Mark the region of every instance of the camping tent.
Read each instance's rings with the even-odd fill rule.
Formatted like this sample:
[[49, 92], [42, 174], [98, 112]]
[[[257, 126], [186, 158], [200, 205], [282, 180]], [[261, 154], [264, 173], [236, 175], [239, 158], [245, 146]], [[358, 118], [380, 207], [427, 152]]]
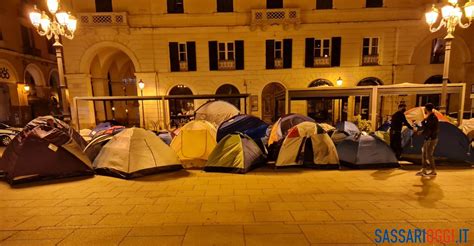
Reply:
[[120, 125], [117, 121], [111, 120], [107, 121], [105, 121], [98, 124], [90, 133], [90, 137], [92, 137], [97, 134], [99, 134], [104, 131], [114, 126], [118, 126]]
[[360, 132], [359, 128], [354, 123], [347, 121], [340, 121], [342, 122], [338, 122], [335, 127], [337, 131], [342, 132], [344, 132], [351, 136], [353, 136], [359, 134]]
[[[458, 128], [454, 125], [450, 123], [446, 122], [439, 122], [439, 133], [438, 137], [439, 141], [435, 149], [434, 156], [446, 158], [451, 160], [466, 161], [470, 162], [474, 161], [474, 154], [470, 147], [470, 142], [467, 136]], [[424, 139], [422, 135], [413, 135], [412, 145], [405, 144], [403, 154], [421, 154], [422, 144], [423, 146]]]
[[225, 101], [216, 100], [218, 101], [210, 101], [200, 106], [195, 112], [195, 120], [206, 120], [212, 123], [216, 128], [223, 122], [239, 114], [240, 110], [233, 105]]
[[247, 115], [241, 114], [243, 115], [238, 115], [231, 118], [222, 123], [219, 127], [217, 131], [217, 143], [227, 135], [237, 132], [243, 133], [255, 140], [259, 139], [264, 137], [268, 126], [266, 123], [257, 117], [251, 115]]
[[303, 122], [290, 129], [281, 147], [276, 163], [277, 167], [283, 166], [304, 165], [327, 168], [339, 168], [339, 160], [335, 146], [328, 134], [319, 126], [315, 123], [311, 122]]
[[182, 168], [178, 157], [170, 147], [166, 145], [163, 141], [152, 132], [141, 128], [128, 128], [115, 135], [102, 149], [94, 161], [93, 165], [97, 172], [102, 174], [114, 176], [122, 178], [132, 178], [159, 172], [176, 170]]
[[121, 126], [115, 126], [105, 130], [104, 130], [94, 135], [94, 136], [87, 145], [84, 150], [84, 152], [92, 162], [94, 160], [101, 150], [104, 145], [108, 143], [108, 141], [112, 139], [113, 136], [119, 133], [125, 129], [125, 127]]
[[[416, 107], [406, 111], [405, 114], [406, 117], [409, 122], [415, 122], [418, 124], [420, 124], [427, 116], [424, 112], [424, 107]], [[441, 113], [435, 109], [433, 109], [433, 111], [437, 117], [439, 121], [448, 122], [450, 122], [448, 118]]]
[[178, 155], [181, 161], [190, 161], [190, 164], [197, 165], [205, 164], [203, 162], [199, 162], [196, 160], [207, 160], [210, 154], [216, 145], [216, 128], [210, 123], [204, 120], [194, 120], [189, 122], [181, 128], [177, 136], [173, 139], [171, 143], [171, 147]]
[[287, 115], [280, 117], [276, 123], [273, 126], [271, 130], [268, 142], [268, 145], [270, 145], [284, 139], [288, 131], [289, 130], [293, 127], [300, 123], [308, 121], [311, 122], [316, 122], [311, 118], [303, 115], [297, 114], [287, 114]]
[[22, 132], [17, 135], [7, 147], [0, 162], [0, 172], [4, 173], [7, 181], [11, 184], [35, 180], [61, 178], [84, 175], [93, 175], [92, 166], [86, 155], [82, 152], [86, 143], [78, 133], [71, 128], [65, 123], [51, 116], [43, 116], [33, 120], [26, 125]]
[[210, 155], [205, 167], [204, 168], [205, 171], [215, 171], [241, 173], [245, 173], [259, 165], [265, 163], [265, 157], [259, 147], [250, 137], [240, 133], [228, 134], [219, 142]]
[[388, 144], [381, 139], [374, 135], [361, 134], [356, 137], [348, 137], [337, 145], [337, 150], [341, 163], [351, 167], [360, 168], [392, 167], [399, 167], [398, 161], [394, 153]]

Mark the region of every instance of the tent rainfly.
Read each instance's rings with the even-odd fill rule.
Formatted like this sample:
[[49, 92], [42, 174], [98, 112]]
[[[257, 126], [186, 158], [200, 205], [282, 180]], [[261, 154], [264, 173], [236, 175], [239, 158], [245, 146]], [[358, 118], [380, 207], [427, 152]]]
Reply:
[[282, 145], [276, 163], [276, 167], [300, 165], [330, 169], [339, 167], [339, 160], [335, 145], [334, 144], [328, 134], [319, 126], [315, 123], [311, 122], [303, 122], [290, 129]]
[[[439, 128], [438, 143], [435, 149], [434, 156], [437, 157], [446, 158], [450, 160], [464, 161], [469, 162], [474, 162], [474, 152], [470, 146], [470, 141], [467, 135], [464, 134], [461, 129], [450, 123], [446, 122], [439, 122]], [[412, 139], [412, 144], [406, 144], [404, 147], [403, 154], [414, 154], [418, 155], [421, 154], [422, 147], [424, 140], [423, 135], [414, 135]], [[404, 130], [409, 132], [409, 129]]]
[[337, 145], [337, 150], [341, 163], [350, 167], [357, 168], [367, 168], [390, 167], [399, 167], [398, 161], [394, 153], [388, 144], [381, 139], [374, 135], [365, 135], [363, 134], [356, 137], [348, 137]]
[[266, 158], [256, 143], [249, 137], [243, 134], [237, 133], [226, 135], [222, 140], [221, 140], [211, 153], [204, 169], [206, 171], [242, 173], [245, 173], [261, 164], [265, 163]]
[[255, 140], [265, 137], [266, 131], [268, 125], [263, 121], [257, 117], [250, 115], [241, 114], [233, 117], [227, 120], [220, 125], [217, 131], [217, 143], [226, 136], [233, 133], [239, 132], [247, 135]]
[[112, 176], [128, 179], [161, 172], [178, 170], [182, 168], [178, 157], [171, 148], [167, 145], [158, 137], [154, 133], [141, 128], [128, 128], [114, 136], [102, 149], [96, 158], [93, 164], [96, 169], [97, 173]]
[[210, 101], [200, 106], [195, 112], [195, 120], [205, 120], [211, 122], [216, 128], [223, 122], [239, 114], [240, 110], [233, 105], [225, 101], [218, 100], [216, 101]]
[[33, 120], [26, 125], [22, 132], [17, 135], [7, 147], [0, 161], [0, 173], [4, 174], [7, 181], [11, 184], [21, 183], [30, 181], [52, 179], [88, 175], [94, 174], [90, 161], [83, 152], [85, 145], [85, 141], [75, 130], [71, 128], [65, 123], [51, 116], [42, 116]]

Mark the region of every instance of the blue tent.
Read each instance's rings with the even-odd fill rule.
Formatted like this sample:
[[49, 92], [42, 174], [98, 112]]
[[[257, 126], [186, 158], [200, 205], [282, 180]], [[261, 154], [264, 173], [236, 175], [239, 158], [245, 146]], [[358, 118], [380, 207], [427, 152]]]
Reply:
[[360, 132], [359, 128], [353, 123], [348, 121], [341, 121], [343, 122], [338, 122], [335, 127], [337, 131], [348, 133], [346, 134], [352, 136], [359, 134]]
[[[470, 142], [468, 138], [459, 128], [452, 124], [447, 122], [439, 122], [439, 140], [434, 153], [434, 157], [441, 157], [453, 160], [461, 161], [474, 162], [474, 154], [470, 147]], [[423, 146], [424, 139], [422, 135], [413, 135], [412, 143], [407, 143], [404, 147], [403, 154], [421, 154], [422, 144]], [[404, 130], [408, 132], [408, 129]]]
[[358, 137], [348, 137], [340, 142], [336, 147], [341, 164], [351, 167], [358, 168], [368, 168], [391, 167], [399, 167], [398, 161], [392, 149], [381, 139], [374, 135], [361, 135]]
[[242, 114], [235, 116], [230, 119], [225, 121], [218, 127], [216, 139], [218, 142], [226, 136], [233, 133], [238, 132], [242, 133], [246, 135], [255, 140], [259, 140], [261, 138], [265, 137], [266, 132], [268, 125], [263, 121], [255, 116], [247, 115]]

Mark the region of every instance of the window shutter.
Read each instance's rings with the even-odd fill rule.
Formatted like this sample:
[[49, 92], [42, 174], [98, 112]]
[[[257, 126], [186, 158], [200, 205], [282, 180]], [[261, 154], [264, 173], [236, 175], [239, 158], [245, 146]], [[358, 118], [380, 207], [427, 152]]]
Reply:
[[187, 57], [188, 67], [188, 71], [195, 71], [197, 70], [196, 61], [196, 51], [195, 42], [187, 42]]
[[211, 71], [216, 70], [218, 70], [218, 58], [217, 45], [217, 41], [209, 41], [209, 66]]
[[313, 38], [306, 38], [305, 45], [305, 67], [310, 67], [308, 68], [314, 67], [314, 43], [315, 39]]
[[217, 2], [217, 12], [233, 12], [233, 0], [216, 0]]
[[178, 43], [176, 42], [170, 42], [169, 45], [170, 64], [170, 70], [173, 72], [180, 71], [179, 60], [179, 56]]
[[175, 1], [173, 0], [167, 0], [167, 9], [168, 13], [174, 13], [176, 12], [175, 7]]
[[236, 70], [243, 70], [244, 68], [244, 41], [240, 40], [236, 40], [235, 43], [235, 52], [236, 58], [235, 56], [236, 62], [235, 60]]
[[331, 41], [331, 48], [332, 46], [331, 55], [331, 65], [332, 67], [336, 67], [340, 66], [341, 60], [341, 37], [333, 37]]
[[275, 44], [274, 41], [275, 40], [266, 40], [266, 69], [274, 69], [275, 67], [274, 49]]
[[284, 57], [283, 66], [285, 68], [291, 68], [292, 66], [292, 39], [284, 39], [283, 42], [283, 59]]

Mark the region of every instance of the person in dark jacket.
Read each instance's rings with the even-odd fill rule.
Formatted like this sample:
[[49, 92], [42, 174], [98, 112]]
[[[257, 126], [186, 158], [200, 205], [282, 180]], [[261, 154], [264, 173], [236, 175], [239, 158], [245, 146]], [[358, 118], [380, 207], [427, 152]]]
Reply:
[[398, 107], [398, 111], [393, 114], [391, 118], [390, 131], [390, 145], [393, 151], [395, 152], [397, 159], [400, 159], [402, 152], [402, 140], [401, 133], [403, 125], [407, 126], [409, 129], [413, 130], [413, 128], [409, 122], [407, 120], [404, 113], [405, 113], [406, 109], [406, 104], [401, 103]]
[[[434, 105], [428, 102], [425, 106], [425, 112], [428, 116], [422, 121], [421, 133], [424, 137], [424, 143], [422, 149], [422, 169], [415, 175], [422, 176], [434, 176], [437, 174], [436, 171], [435, 163], [433, 154], [435, 149], [438, 142], [439, 125], [439, 121], [433, 111]], [[427, 172], [428, 168], [432, 171], [429, 173]]]

